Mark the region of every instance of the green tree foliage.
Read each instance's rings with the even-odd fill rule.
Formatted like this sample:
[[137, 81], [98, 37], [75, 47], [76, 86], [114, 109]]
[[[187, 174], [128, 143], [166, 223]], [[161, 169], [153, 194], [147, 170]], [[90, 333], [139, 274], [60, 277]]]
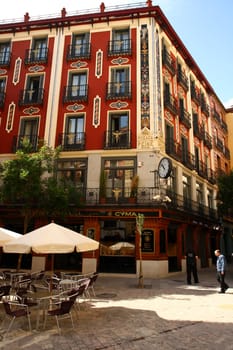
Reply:
[[74, 184], [58, 181], [56, 174], [56, 165], [59, 158], [60, 148], [54, 149], [47, 146], [42, 146], [37, 153], [31, 153], [31, 146], [28, 141], [24, 141], [21, 149], [17, 151], [15, 159], [4, 161], [0, 167], [1, 187], [1, 200], [2, 204], [14, 206], [20, 208], [24, 221], [24, 233], [26, 233], [30, 222], [33, 217], [44, 217], [48, 219], [53, 219], [56, 215], [62, 216], [66, 215], [76, 206], [80, 206], [80, 196], [74, 185]]
[[218, 178], [218, 192], [217, 196], [219, 213], [222, 215], [230, 215], [233, 211], [233, 171], [231, 171], [229, 175], [224, 175]]

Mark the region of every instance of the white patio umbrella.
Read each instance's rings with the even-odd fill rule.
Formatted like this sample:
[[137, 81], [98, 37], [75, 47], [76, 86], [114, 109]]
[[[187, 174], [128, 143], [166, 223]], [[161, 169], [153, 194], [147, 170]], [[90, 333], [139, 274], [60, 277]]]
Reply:
[[70, 253], [75, 251], [80, 252], [92, 251], [98, 249], [100, 243], [88, 237], [64, 227], [54, 223], [49, 224], [34, 230], [22, 236], [7, 243], [3, 247], [3, 251], [7, 253], [14, 253], [27, 254], [33, 251], [38, 254], [51, 254]]
[[13, 240], [7, 243], [3, 247], [3, 251], [7, 253], [12, 253], [27, 254], [33, 252], [40, 254], [52, 254], [51, 271], [51, 275], [54, 270], [54, 254], [58, 254], [65, 253], [93, 251], [99, 249], [99, 242], [92, 239], [88, 237], [64, 227], [54, 223], [49, 224], [34, 230], [26, 234], [19, 238]]
[[0, 227], [0, 247], [1, 247], [6, 243], [12, 240], [13, 239], [15, 239], [21, 237], [22, 235], [13, 231]]
[[129, 248], [134, 249], [135, 247], [135, 245], [128, 242], [119, 242], [115, 244], [114, 244], [108, 247], [112, 250], [118, 250], [124, 247], [125, 248]]

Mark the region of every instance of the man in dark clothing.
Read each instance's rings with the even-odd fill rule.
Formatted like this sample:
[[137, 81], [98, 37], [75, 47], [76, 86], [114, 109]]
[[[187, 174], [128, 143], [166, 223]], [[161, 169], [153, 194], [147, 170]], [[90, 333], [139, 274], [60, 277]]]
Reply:
[[199, 283], [197, 272], [197, 266], [196, 262], [198, 258], [195, 253], [193, 249], [188, 249], [186, 253], [186, 264], [187, 280], [187, 284], [191, 284], [191, 276], [193, 273], [193, 278], [195, 283]]
[[216, 262], [217, 278], [218, 282], [220, 283], [221, 289], [219, 293], [225, 293], [225, 292], [229, 287], [225, 281], [226, 267], [226, 260], [224, 255], [222, 254], [221, 254], [220, 250], [215, 250], [215, 255], [217, 258]]

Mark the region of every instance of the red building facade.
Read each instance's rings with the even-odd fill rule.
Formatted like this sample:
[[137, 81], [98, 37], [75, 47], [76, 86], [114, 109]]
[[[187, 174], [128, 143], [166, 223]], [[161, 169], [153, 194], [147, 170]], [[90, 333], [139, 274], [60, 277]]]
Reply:
[[[145, 3], [107, 9], [102, 3], [98, 12], [69, 14], [63, 9], [59, 18], [33, 19], [26, 14], [23, 22], [0, 24], [0, 106], [1, 132], [0, 161], [13, 158], [23, 139], [28, 137], [35, 152], [41, 144], [45, 143], [53, 147], [61, 146], [62, 152], [58, 167], [58, 176], [74, 182], [82, 194], [83, 205], [74, 216], [67, 218], [69, 226], [100, 241], [100, 251], [84, 255], [82, 259], [82, 271], [97, 269], [101, 272], [138, 274], [140, 253], [139, 245], [140, 237], [137, 230], [136, 219], [139, 213], [145, 214], [142, 232], [142, 255], [144, 275], [150, 277], [161, 276], [173, 271], [184, 269], [186, 247], [192, 244], [200, 257], [200, 267], [210, 266], [213, 249], [219, 244], [219, 220], [216, 209], [216, 180], [219, 172], [227, 173], [229, 169], [228, 131], [225, 120], [226, 111], [207, 80], [158, 6], [153, 6], [151, 0]], [[165, 180], [158, 175], [159, 161], [165, 157], [172, 161], [172, 171]], [[9, 226], [9, 217], [2, 207], [2, 225]], [[77, 258], [73, 255], [65, 267], [75, 268]], [[100, 179], [104, 173], [104, 201], [101, 195]], [[132, 186], [136, 176], [139, 182], [133, 192]], [[20, 218], [15, 218], [15, 224], [19, 226]]]

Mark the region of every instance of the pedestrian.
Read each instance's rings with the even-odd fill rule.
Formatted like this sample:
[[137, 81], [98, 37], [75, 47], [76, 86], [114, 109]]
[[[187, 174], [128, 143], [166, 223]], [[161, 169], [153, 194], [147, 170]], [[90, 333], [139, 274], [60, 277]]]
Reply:
[[216, 249], [214, 253], [217, 258], [216, 263], [217, 277], [217, 281], [219, 282], [221, 289], [219, 293], [225, 293], [225, 292], [229, 287], [225, 281], [226, 269], [226, 260], [224, 255], [222, 254], [221, 253], [219, 249]]
[[199, 281], [197, 271], [197, 261], [198, 257], [195, 253], [193, 249], [189, 248], [186, 253], [186, 264], [187, 280], [187, 284], [191, 285], [191, 276], [193, 273], [193, 278], [195, 283], [199, 283]]

